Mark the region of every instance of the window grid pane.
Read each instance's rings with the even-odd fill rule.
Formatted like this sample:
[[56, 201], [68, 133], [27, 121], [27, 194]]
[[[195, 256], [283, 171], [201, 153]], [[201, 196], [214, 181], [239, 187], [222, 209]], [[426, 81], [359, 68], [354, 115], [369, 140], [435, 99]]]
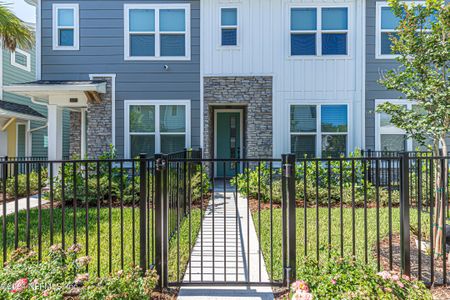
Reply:
[[224, 26], [237, 26], [237, 9], [235, 8], [222, 8], [221, 11], [221, 25]]
[[129, 114], [130, 132], [150, 133], [155, 132], [155, 106], [147, 105], [134, 105], [130, 106], [130, 110]]
[[161, 34], [160, 37], [160, 56], [185, 56], [185, 35], [183, 34]]
[[317, 28], [317, 9], [315, 8], [292, 8], [291, 11], [291, 30], [316, 30]]
[[347, 143], [347, 135], [338, 135], [324, 134], [326, 135], [322, 135], [322, 157], [339, 157], [343, 155], [346, 155]]
[[74, 29], [59, 29], [58, 40], [59, 38], [59, 46], [74, 46]]
[[60, 8], [59, 10], [58, 8], [58, 26], [67, 26], [71, 27], [74, 26], [74, 10], [70, 8], [66, 8], [64, 9]]
[[129, 12], [129, 23], [130, 31], [135, 32], [154, 32], [155, 30], [155, 11], [152, 9], [131, 9]]
[[392, 29], [390, 30], [396, 29], [399, 23], [400, 19], [395, 16], [390, 7], [382, 7], [381, 10], [381, 29]]
[[295, 154], [297, 158], [312, 157], [316, 157], [316, 135], [291, 135], [291, 153]]
[[322, 36], [322, 54], [325, 55], [346, 55], [347, 53], [347, 34], [345, 33], [323, 33]]
[[160, 132], [185, 132], [186, 128], [186, 120], [185, 105], [160, 105]]
[[130, 37], [130, 55], [133, 56], [155, 56], [155, 35], [153, 34], [131, 34]]
[[184, 32], [185, 30], [185, 10], [183, 9], [161, 9], [159, 13], [160, 17], [160, 31], [173, 32]]
[[294, 33], [296, 34], [291, 34], [291, 55], [316, 55], [316, 35], [315, 33], [309, 34], [300, 34]]
[[155, 154], [155, 136], [153, 135], [131, 135], [130, 140], [130, 158], [134, 158], [140, 155], [138, 154], [144, 153], [148, 155], [152, 155]]
[[222, 41], [222, 45], [225, 46], [236, 46], [237, 44], [237, 29], [222, 29], [221, 39]]
[[173, 135], [161, 134], [161, 153], [172, 153], [182, 151], [185, 147], [185, 135], [183, 134], [177, 135]]
[[322, 11], [322, 30], [347, 30], [348, 28], [348, 9], [346, 8], [323, 8]]
[[347, 105], [321, 105], [321, 132], [339, 132], [343, 133], [348, 131]]
[[380, 142], [381, 150], [384, 151], [405, 151], [407, 147], [406, 146], [406, 142], [407, 140], [405, 135], [403, 134], [381, 134], [380, 137]]
[[315, 105], [297, 105], [291, 106], [290, 117], [291, 122], [290, 123], [290, 128], [291, 132], [316, 132], [317, 128], [317, 113]]

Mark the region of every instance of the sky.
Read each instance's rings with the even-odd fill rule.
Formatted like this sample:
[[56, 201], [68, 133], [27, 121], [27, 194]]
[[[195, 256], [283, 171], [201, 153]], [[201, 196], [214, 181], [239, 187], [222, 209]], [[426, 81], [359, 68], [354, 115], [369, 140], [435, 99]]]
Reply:
[[10, 1], [5, 1], [5, 3], [11, 3], [8, 5], [13, 12], [21, 19], [26, 22], [35, 23], [35, 7], [31, 6], [28, 4], [23, 0], [14, 0]]

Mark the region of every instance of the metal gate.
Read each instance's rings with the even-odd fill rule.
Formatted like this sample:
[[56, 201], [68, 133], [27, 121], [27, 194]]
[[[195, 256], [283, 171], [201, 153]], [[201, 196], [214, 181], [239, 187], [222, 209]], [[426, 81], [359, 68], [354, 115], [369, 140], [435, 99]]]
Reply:
[[[155, 169], [150, 176], [154, 176], [154, 194], [151, 198], [154, 211], [155, 247], [154, 263], [160, 276], [159, 285], [163, 287], [178, 285], [277, 285], [286, 284], [295, 277], [295, 200], [294, 157], [289, 155], [283, 155], [283, 160], [271, 159], [203, 159], [200, 151], [184, 151], [176, 154], [155, 156]], [[221, 170], [234, 170], [233, 179], [214, 171], [219, 165]], [[260, 194], [261, 189], [270, 190], [270, 199], [261, 199]], [[282, 215], [281, 219], [274, 220], [274, 210], [281, 207]], [[251, 178], [245, 174], [250, 170], [257, 170], [257, 178]], [[262, 232], [261, 224], [267, 225], [270, 221], [270, 232]], [[273, 193], [281, 196], [282, 200], [277, 202], [272, 197]], [[283, 264], [283, 270], [281, 276], [277, 267]], [[274, 187], [275, 180], [282, 183]], [[252, 196], [251, 190], [255, 190], [256, 196]], [[283, 256], [276, 255], [280, 250]], [[146, 257], [145, 253], [141, 253], [141, 257]], [[145, 183], [140, 186], [145, 189]], [[146, 247], [140, 250], [145, 251]]]

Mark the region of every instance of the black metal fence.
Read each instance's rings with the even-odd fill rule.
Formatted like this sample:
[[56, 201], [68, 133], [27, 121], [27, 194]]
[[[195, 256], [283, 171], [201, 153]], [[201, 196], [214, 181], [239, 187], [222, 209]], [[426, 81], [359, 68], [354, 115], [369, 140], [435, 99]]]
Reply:
[[[375, 154], [344, 158], [296, 159], [294, 155], [283, 155], [281, 159], [203, 159], [201, 151], [186, 150], [178, 153], [156, 155], [152, 158], [100, 160], [40, 161], [28, 160], [0, 161], [0, 170], [5, 174], [0, 181], [0, 193], [2, 212], [1, 257], [4, 264], [15, 248], [24, 246], [36, 249], [39, 260], [45, 255], [49, 246], [60, 242], [65, 248], [74, 243], [83, 244], [85, 254], [93, 258], [89, 272], [99, 276], [136, 265], [146, 268], [157, 267], [161, 286], [188, 284], [256, 284], [279, 285], [294, 281], [302, 256], [321, 261], [330, 257], [333, 252], [366, 262], [379, 270], [398, 270], [429, 283], [447, 284], [447, 264], [446, 223], [436, 221], [436, 215], [447, 221], [449, 214], [449, 174], [437, 178], [435, 170], [448, 168], [450, 157], [406, 153], [386, 156]], [[435, 231], [441, 231], [444, 237], [441, 247], [436, 248]]]

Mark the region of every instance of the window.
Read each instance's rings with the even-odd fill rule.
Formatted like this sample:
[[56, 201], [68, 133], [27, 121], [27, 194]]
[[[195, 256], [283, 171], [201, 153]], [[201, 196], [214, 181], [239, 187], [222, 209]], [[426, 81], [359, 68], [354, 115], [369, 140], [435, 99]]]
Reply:
[[79, 8], [78, 4], [53, 4], [53, 50], [79, 50]]
[[396, 35], [396, 29], [398, 26], [400, 19], [396, 17], [390, 7], [386, 4], [377, 4], [378, 5], [377, 10], [377, 57], [385, 56], [386, 57], [392, 56], [393, 54], [391, 50], [392, 43], [390, 38]]
[[166, 4], [162, 5], [144, 4], [125, 4], [125, 60], [177, 60], [190, 59], [190, 4]]
[[179, 151], [189, 146], [189, 132], [190, 108], [189, 101], [167, 101], [163, 102], [147, 101], [126, 101], [126, 124], [125, 128], [126, 132], [126, 148], [125, 152], [128, 157], [135, 157], [142, 153], [146, 153], [150, 155], [157, 153], [171, 153]]
[[17, 48], [14, 52], [11, 52], [11, 65], [28, 72], [31, 72], [31, 55], [27, 52]]
[[[425, 147], [421, 146], [415, 141], [407, 137], [405, 131], [397, 127], [391, 123], [391, 116], [385, 113], [380, 113], [376, 112], [376, 140], [375, 142], [376, 150], [383, 151], [413, 151], [418, 149], [425, 150]], [[413, 109], [417, 109], [417, 107], [409, 101], [405, 100], [377, 100], [376, 103], [377, 106], [385, 102], [389, 102], [397, 104], [402, 105], [408, 110]]]
[[[400, 19], [394, 13], [390, 7], [387, 2], [377, 2], [376, 21], [376, 58], [385, 59], [391, 59], [396, 57], [396, 53], [393, 53], [391, 48], [392, 46], [391, 38], [397, 36], [397, 28], [399, 25]], [[431, 24], [436, 20], [433, 16], [426, 20], [425, 28], [430, 28]]]
[[291, 56], [306, 56], [348, 55], [348, 7], [342, 7], [303, 8], [296, 7], [291, 9], [290, 22], [290, 50]]
[[221, 8], [221, 16], [220, 20], [221, 24], [221, 46], [237, 46], [238, 42], [237, 34], [238, 28], [238, 19], [237, 8]]
[[291, 152], [296, 154], [299, 157], [314, 157], [318, 156], [327, 157], [336, 157], [347, 153], [348, 127], [348, 109], [347, 105], [331, 105], [290, 105], [290, 142]]

